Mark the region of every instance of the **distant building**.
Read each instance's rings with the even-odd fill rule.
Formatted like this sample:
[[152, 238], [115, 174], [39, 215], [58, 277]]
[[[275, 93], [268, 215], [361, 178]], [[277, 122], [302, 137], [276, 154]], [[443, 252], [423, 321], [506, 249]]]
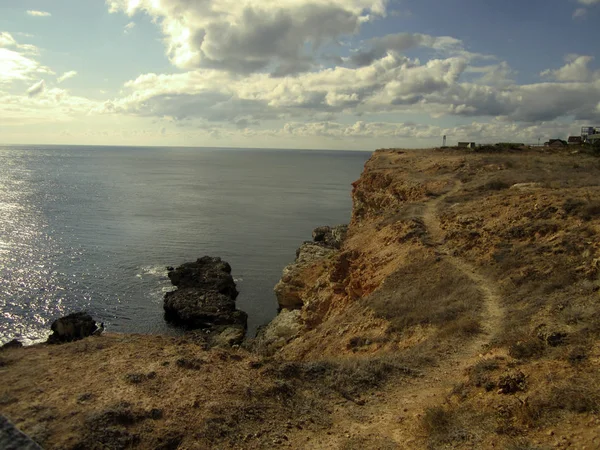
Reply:
[[463, 148], [474, 148], [476, 147], [476, 143], [474, 142], [458, 142], [458, 147]]
[[565, 141], [560, 139], [550, 139], [549, 141], [545, 143], [545, 146], [554, 147], [565, 147], [569, 144]]
[[595, 134], [587, 136], [587, 142], [594, 145], [600, 143], [600, 133], [596, 134]]
[[583, 138], [580, 136], [569, 136], [568, 141], [568, 145], [579, 145], [583, 143]]
[[600, 129], [599, 127], [585, 126], [581, 128], [581, 134], [582, 140], [585, 142], [587, 140], [588, 136], [600, 133]]

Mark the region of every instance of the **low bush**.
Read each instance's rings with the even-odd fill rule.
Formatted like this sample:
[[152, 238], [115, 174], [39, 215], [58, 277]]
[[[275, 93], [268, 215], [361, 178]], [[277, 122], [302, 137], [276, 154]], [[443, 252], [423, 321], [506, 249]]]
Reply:
[[509, 346], [509, 355], [517, 359], [533, 359], [540, 358], [544, 353], [546, 349], [546, 345], [538, 337], [531, 337], [524, 337]]

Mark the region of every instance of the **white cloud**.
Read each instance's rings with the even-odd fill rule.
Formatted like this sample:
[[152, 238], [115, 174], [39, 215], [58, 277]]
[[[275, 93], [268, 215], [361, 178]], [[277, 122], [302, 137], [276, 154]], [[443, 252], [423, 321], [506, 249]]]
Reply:
[[20, 45], [9, 32], [0, 32], [0, 85], [11, 83], [16, 80], [31, 80], [40, 74], [51, 74], [52, 72], [49, 68], [42, 65], [30, 57], [35, 56], [39, 53], [37, 47], [27, 44]]
[[541, 76], [550, 78], [559, 81], [589, 81], [594, 75], [588, 66], [593, 61], [594, 57], [593, 56], [570, 54], [565, 58], [566, 64], [561, 68], [554, 70], [549, 69], [541, 72]]
[[588, 12], [588, 8], [585, 7], [591, 7], [595, 5], [600, 4], [600, 0], [577, 0], [579, 4], [586, 6], [584, 7], [576, 8], [572, 15], [573, 20], [574, 19], [583, 19], [587, 16]]
[[46, 85], [44, 80], [39, 80], [41, 81], [37, 82], [30, 87], [27, 91], [27, 95], [30, 97], [35, 97], [43, 93], [45, 89]]
[[0, 32], [0, 47], [12, 47], [17, 45], [17, 43], [10, 33], [6, 32]]
[[74, 77], [78, 74], [77, 71], [69, 71], [64, 73], [56, 79], [59, 84], [69, 79]]
[[[55, 88], [48, 88], [44, 86], [36, 95], [12, 95], [0, 92], [0, 114], [3, 124], [8, 122], [20, 126], [30, 124], [67, 122], [80, 119], [86, 116], [96, 103], [84, 98], [70, 95], [66, 90]], [[32, 88], [36, 87], [37, 83]]]
[[112, 114], [116, 113], [150, 117], [170, 117], [177, 121], [201, 120], [238, 124], [302, 118], [312, 120], [328, 115], [332, 118], [348, 114], [375, 115], [383, 113], [426, 114], [435, 118], [449, 116], [501, 118], [529, 123], [573, 116], [580, 119], [593, 120], [599, 117], [596, 107], [600, 96], [600, 79], [592, 72], [586, 73], [581, 71], [590, 61], [577, 55], [570, 56], [566, 68], [546, 71], [546, 75], [559, 81], [518, 86], [510, 78], [513, 72], [506, 62], [490, 65], [479, 66], [461, 57], [449, 57], [445, 59], [432, 59], [425, 63], [399, 55], [388, 54], [366, 66], [350, 68], [341, 66], [290, 76], [275, 78], [263, 73], [241, 76], [213, 69], [203, 69], [171, 75], [145, 74], [125, 84], [126, 94], [108, 102], [97, 111]]
[[136, 25], [135, 22], [129, 22], [124, 28], [124, 32], [125, 34], [129, 34], [133, 29]]
[[49, 74], [53, 73], [50, 69], [40, 64], [36, 61], [22, 54], [18, 51], [0, 47], [0, 84], [10, 83], [16, 80], [29, 80], [34, 79], [35, 75], [44, 73]]
[[173, 64], [181, 68], [216, 68], [238, 73], [269, 72], [280, 76], [308, 71], [318, 64], [320, 50], [327, 44], [336, 44], [339, 37], [357, 34], [362, 23], [385, 14], [385, 0], [315, 0], [311, 2], [304, 0], [283, 0], [276, 2], [269, 0], [238, 1], [216, 0], [209, 2], [191, 2], [187, 0], [167, 0], [160, 2], [149, 0], [108, 0], [109, 10], [113, 12], [122, 11], [131, 16], [139, 11], [145, 12], [158, 22], [166, 39], [167, 53]]
[[43, 11], [33, 10], [27, 10], [26, 13], [31, 16], [38, 17], [50, 17], [51, 15], [51, 13]]

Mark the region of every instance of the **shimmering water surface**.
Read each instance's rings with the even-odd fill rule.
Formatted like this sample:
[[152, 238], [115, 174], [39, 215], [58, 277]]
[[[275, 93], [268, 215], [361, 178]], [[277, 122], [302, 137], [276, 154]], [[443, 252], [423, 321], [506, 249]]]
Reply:
[[171, 288], [165, 269], [204, 255], [219, 256], [231, 263], [239, 292], [238, 307], [248, 312], [250, 330], [272, 318], [276, 312], [276, 301], [271, 290], [280, 277], [282, 268], [294, 258], [295, 250], [303, 240], [310, 239], [311, 230], [318, 225], [347, 223], [351, 209], [351, 182], [357, 179], [370, 154], [364, 152], [114, 147], [0, 146], [0, 341], [5, 342], [16, 337], [28, 343], [45, 338], [52, 319], [70, 312], [86, 309], [112, 331], [150, 333], [176, 333], [162, 319], [162, 296]]

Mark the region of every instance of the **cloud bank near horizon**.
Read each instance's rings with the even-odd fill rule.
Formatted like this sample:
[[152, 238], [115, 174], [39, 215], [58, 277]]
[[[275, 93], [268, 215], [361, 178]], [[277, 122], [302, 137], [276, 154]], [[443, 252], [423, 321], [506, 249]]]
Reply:
[[[28, 43], [13, 32], [0, 32], [0, 117], [15, 131], [37, 124], [61, 123], [62, 136], [105, 136], [107, 142], [124, 137], [124, 125], [136, 128], [127, 135], [174, 143], [239, 145], [250, 138], [262, 146], [279, 146], [289, 141], [292, 147], [368, 148], [392, 145], [430, 146], [444, 135], [479, 141], [512, 140], [535, 142], [540, 137], [565, 136], [584, 124], [600, 124], [600, 73], [593, 54], [566, 53], [552, 65], [525, 76], [494, 51], [474, 51], [471, 42], [462, 37], [398, 30], [387, 24], [382, 33], [372, 35], [378, 24], [394, 22], [392, 4], [384, 0], [334, 0], [232, 1], [190, 2], [186, 0], [106, 0], [106, 11], [122, 39], [143, 40], [151, 27], [160, 34], [165, 57], [172, 70], [142, 73], [127, 79], [110, 91], [85, 86], [86, 69], [54, 65], [47, 48]], [[599, 0], [578, 0], [580, 7], [595, 11]], [[92, 127], [104, 126], [109, 133], [99, 134]], [[84, 135], [76, 130], [77, 124], [86, 130]]]

